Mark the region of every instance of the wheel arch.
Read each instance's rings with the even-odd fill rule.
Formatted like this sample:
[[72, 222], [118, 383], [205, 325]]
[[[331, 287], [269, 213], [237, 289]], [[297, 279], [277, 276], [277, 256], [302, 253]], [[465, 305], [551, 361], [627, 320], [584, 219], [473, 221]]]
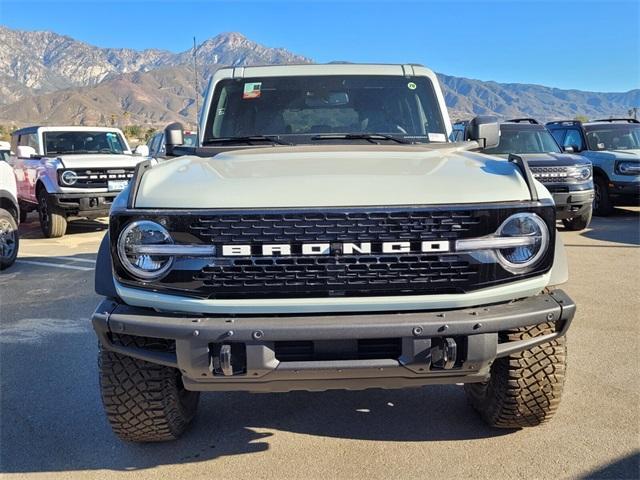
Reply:
[[14, 195], [10, 192], [6, 190], [0, 190], [0, 208], [4, 209], [10, 212], [10, 213], [19, 224], [19, 207], [18, 202]]

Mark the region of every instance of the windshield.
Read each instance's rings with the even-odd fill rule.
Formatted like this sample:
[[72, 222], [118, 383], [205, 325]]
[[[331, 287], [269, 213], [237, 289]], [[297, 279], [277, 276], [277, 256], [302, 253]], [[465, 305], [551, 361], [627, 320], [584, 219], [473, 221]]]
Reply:
[[[446, 131], [433, 86], [427, 77], [417, 77], [352, 75], [348, 76], [303, 76], [255, 78], [238, 80], [230, 79], [221, 81], [217, 86], [207, 124], [204, 144], [219, 138], [259, 136], [282, 136], [292, 143], [314, 143], [326, 134], [385, 134], [415, 142], [446, 142]], [[353, 138], [349, 140], [367, 141], [364, 138]]]
[[511, 153], [516, 154], [551, 153], [560, 153], [561, 151], [559, 147], [551, 135], [547, 130], [537, 129], [524, 129], [520, 130], [507, 128], [501, 128], [500, 135], [500, 140], [498, 146], [484, 150], [484, 153], [495, 154], [507, 154]]
[[64, 154], [95, 154], [99, 153], [114, 154], [123, 154], [126, 148], [122, 137], [115, 132], [66, 131], [68, 132], [44, 132], [45, 155]]
[[640, 126], [616, 126], [608, 128], [606, 127], [595, 129], [589, 129], [586, 134], [586, 139], [591, 150], [621, 150], [640, 149]]
[[10, 152], [9, 150], [0, 150], [0, 161], [7, 161], [9, 160]]

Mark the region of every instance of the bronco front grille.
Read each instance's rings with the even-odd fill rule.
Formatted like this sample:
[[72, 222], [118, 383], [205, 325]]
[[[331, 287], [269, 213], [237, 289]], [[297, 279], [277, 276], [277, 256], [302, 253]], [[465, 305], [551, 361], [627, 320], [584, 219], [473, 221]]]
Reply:
[[[107, 169], [103, 168], [93, 168], [89, 169], [73, 169], [77, 177], [77, 181], [71, 186], [74, 188], [108, 188], [108, 181], [119, 180], [129, 180], [133, 177], [135, 169], [133, 168], [111, 168]], [[60, 177], [65, 171], [69, 171], [70, 169], [58, 171]], [[68, 186], [60, 180], [59, 179], [59, 184], [63, 186]]]
[[[477, 238], [494, 233], [503, 221], [511, 214], [524, 211], [535, 211], [548, 223], [553, 236], [555, 211], [551, 205], [512, 202], [507, 204], [471, 205], [452, 207], [367, 207], [344, 209], [274, 210], [266, 212], [228, 210], [148, 212], [136, 211], [111, 218], [111, 238], [115, 239], [127, 223], [143, 218], [164, 223], [177, 243], [198, 243], [216, 245], [216, 258], [200, 259], [182, 259], [176, 262], [172, 271], [160, 281], [142, 284], [129, 277], [119, 264], [113, 241], [112, 256], [119, 280], [128, 285], [203, 298], [220, 299], [378, 296], [460, 293], [539, 274], [551, 268], [552, 248], [534, 271], [517, 276], [507, 272], [489, 255], [450, 251], [441, 253], [420, 253], [421, 242], [448, 240], [451, 246], [460, 238]], [[302, 255], [301, 245], [310, 242], [323, 242], [332, 246], [328, 255]], [[257, 255], [258, 248], [270, 244], [291, 244], [291, 255]], [[384, 253], [374, 245], [396, 241], [411, 243], [410, 253]], [[345, 242], [370, 242], [375, 247], [367, 254], [348, 254], [341, 251]], [[223, 245], [250, 245], [252, 254], [243, 256], [220, 256]]]
[[560, 166], [556, 167], [543, 167], [529, 166], [534, 178], [543, 183], [566, 183], [568, 180], [568, 174], [567, 167]]

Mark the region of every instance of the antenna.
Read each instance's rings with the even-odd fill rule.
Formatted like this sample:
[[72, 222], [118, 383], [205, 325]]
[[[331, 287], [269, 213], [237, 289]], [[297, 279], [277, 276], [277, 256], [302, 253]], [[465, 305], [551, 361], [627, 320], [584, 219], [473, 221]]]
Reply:
[[200, 128], [198, 119], [199, 109], [199, 95], [198, 80], [197, 57], [197, 53], [196, 38], [194, 35], [193, 40], [193, 62], [194, 66], [195, 88], [195, 93], [196, 115], [196, 130], [197, 134], [198, 142], [200, 141], [200, 132], [199, 128]]

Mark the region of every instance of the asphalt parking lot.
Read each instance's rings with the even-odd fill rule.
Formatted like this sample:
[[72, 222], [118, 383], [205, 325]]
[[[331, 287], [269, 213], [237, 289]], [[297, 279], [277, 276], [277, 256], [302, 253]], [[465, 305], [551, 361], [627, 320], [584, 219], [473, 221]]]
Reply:
[[385, 478], [639, 478], [640, 416], [640, 209], [619, 209], [612, 218], [596, 218], [585, 232], [561, 232], [569, 254], [571, 282], [564, 287], [578, 304], [578, 313], [569, 332], [569, 366], [563, 402], [553, 421], [541, 427], [514, 432], [487, 428], [467, 405], [461, 386], [438, 386], [411, 390], [272, 394], [204, 394], [195, 426], [177, 443], [140, 445], [122, 443], [112, 433], [102, 412], [97, 381], [97, 344], [89, 319], [98, 298], [93, 291], [93, 268], [97, 247], [106, 226], [95, 222], [72, 222], [68, 235], [61, 239], [42, 239], [34, 214], [21, 228], [23, 237], [18, 263], [0, 275], [0, 462], [4, 478], [110, 478], [126, 475], [131, 478]]

